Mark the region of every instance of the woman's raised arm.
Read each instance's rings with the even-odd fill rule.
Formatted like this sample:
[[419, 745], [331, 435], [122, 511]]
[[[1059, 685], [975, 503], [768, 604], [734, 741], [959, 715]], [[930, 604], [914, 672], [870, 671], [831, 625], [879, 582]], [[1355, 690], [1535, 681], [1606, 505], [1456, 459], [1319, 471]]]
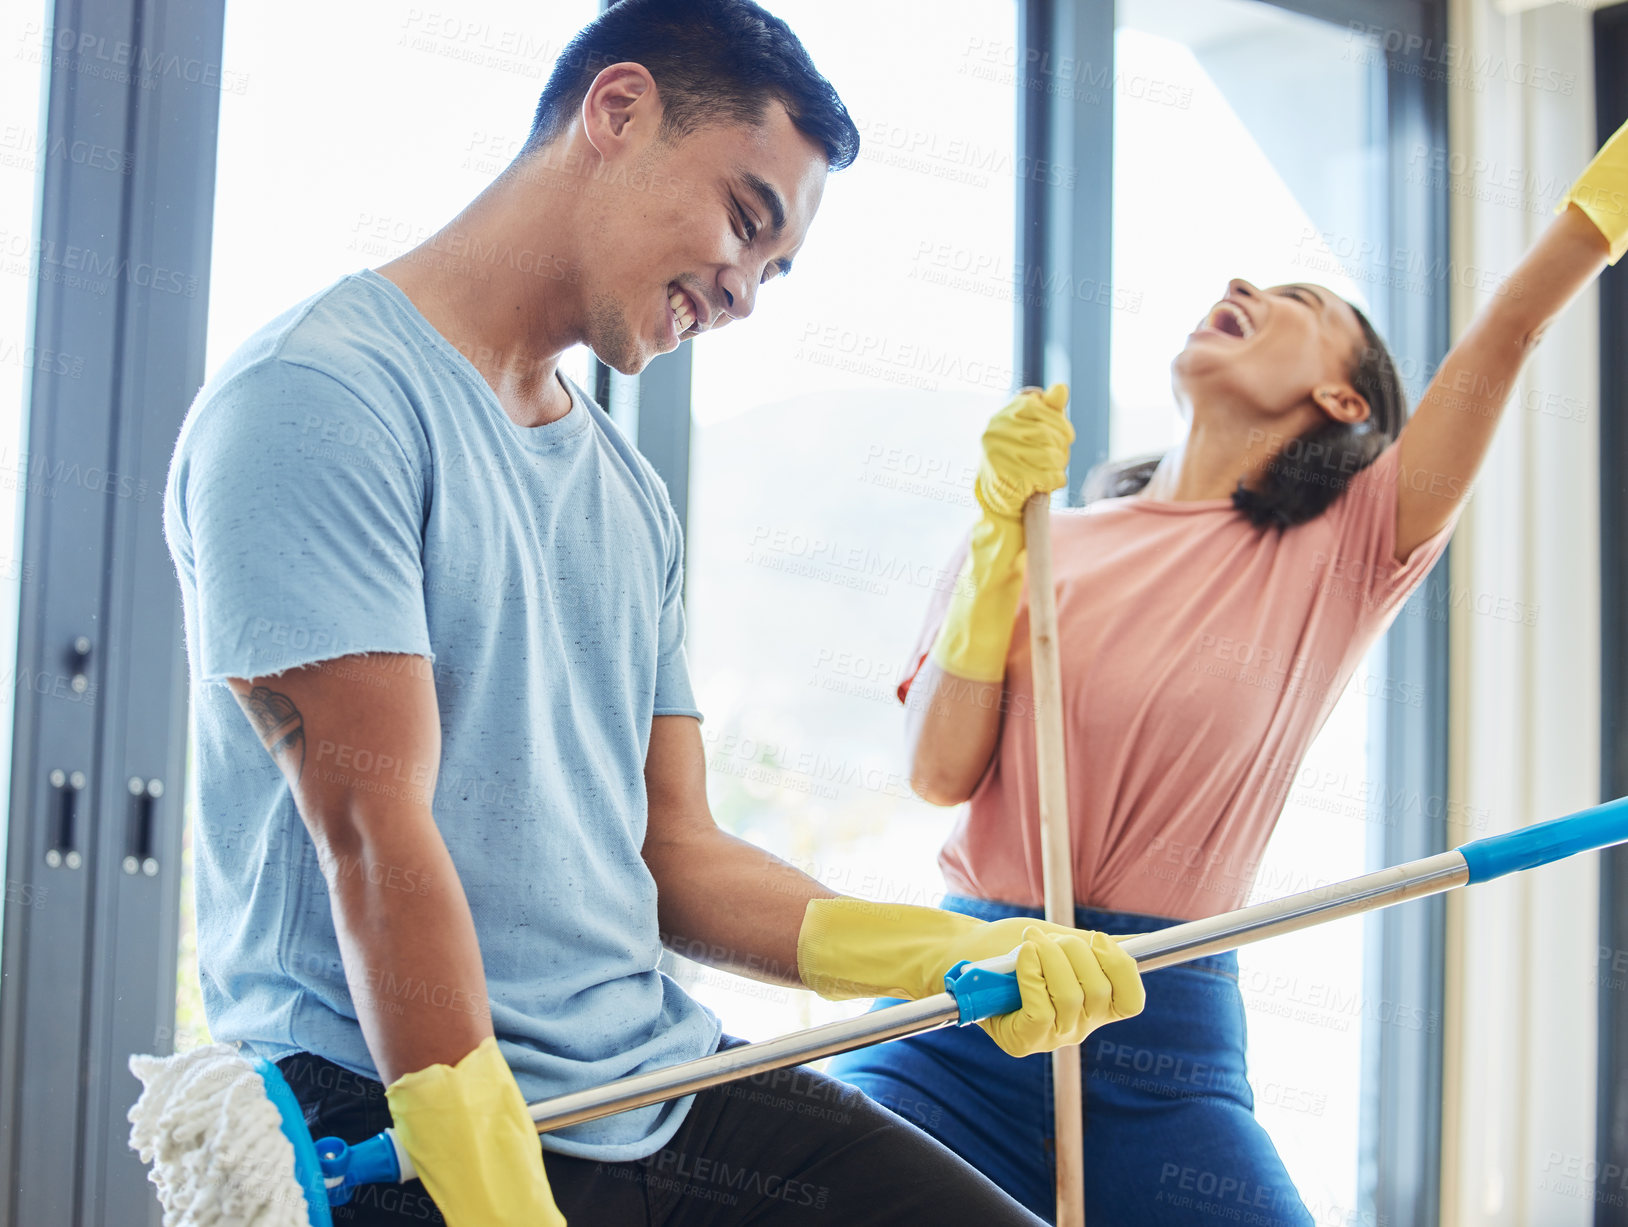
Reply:
[[1468, 494], [1520, 370], [1550, 322], [1628, 246], [1628, 127], [1626, 123], [1606, 144], [1568, 193], [1566, 210], [1550, 224], [1448, 354], [1398, 439], [1402, 479], [1399, 483], [1395, 556], [1399, 562], [1441, 529]]

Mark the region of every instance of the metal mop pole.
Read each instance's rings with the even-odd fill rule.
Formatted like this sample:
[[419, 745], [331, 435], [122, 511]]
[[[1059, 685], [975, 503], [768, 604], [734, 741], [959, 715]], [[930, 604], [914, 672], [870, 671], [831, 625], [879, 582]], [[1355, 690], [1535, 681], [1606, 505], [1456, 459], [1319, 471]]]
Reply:
[[[1458, 849], [1248, 908], [1124, 939], [1122, 944], [1144, 972], [1195, 959], [1322, 923], [1528, 869], [1578, 853], [1628, 841], [1627, 796], [1569, 816], [1467, 844]], [[529, 1112], [541, 1133], [695, 1093], [710, 1087], [881, 1042], [1012, 1012], [1022, 1005], [1015, 974], [1015, 952], [979, 964], [959, 963], [945, 975], [946, 992], [768, 1041], [736, 1047], [711, 1056], [530, 1105]], [[316, 1140], [309, 1163], [313, 1171], [319, 1160], [329, 1202], [342, 1205], [357, 1186], [411, 1179], [411, 1169], [401, 1167], [403, 1152], [388, 1129], [352, 1148], [336, 1137]], [[324, 1206], [312, 1208], [312, 1222], [323, 1221]]]
[[[1576, 814], [1474, 842], [1461, 848], [1228, 913], [1126, 938], [1122, 943], [1144, 972], [1251, 944], [1278, 935], [1476, 883], [1628, 839], [1628, 800], [1628, 796]], [[1006, 1000], [993, 1007], [987, 999], [968, 1011], [956, 994], [947, 992], [764, 1042], [745, 1045], [659, 1071], [639, 1075], [531, 1105], [531, 1114], [541, 1133], [689, 1094], [725, 1082], [1018, 1008], [1013, 955], [966, 968], [1005, 981]]]
[[[1046, 494], [1033, 494], [1024, 505], [1024, 522], [1032, 672], [1036, 723], [1035, 736], [1045, 919], [1055, 924], [1074, 927], [1075, 908], [1063, 721], [1061, 672], [1050, 532], [1050, 500]], [[1055, 1049], [1051, 1055], [1054, 1101], [1054, 1148], [1057, 1227], [1084, 1227], [1083, 1098], [1080, 1049], [1076, 1044]]]

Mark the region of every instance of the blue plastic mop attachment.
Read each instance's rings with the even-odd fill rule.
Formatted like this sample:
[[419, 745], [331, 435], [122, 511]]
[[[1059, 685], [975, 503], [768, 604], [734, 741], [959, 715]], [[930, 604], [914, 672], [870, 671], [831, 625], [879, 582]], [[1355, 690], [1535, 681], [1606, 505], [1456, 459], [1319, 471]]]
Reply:
[[275, 1064], [258, 1058], [252, 1062], [262, 1079], [267, 1095], [282, 1117], [282, 1131], [294, 1148], [296, 1181], [305, 1193], [311, 1227], [333, 1227], [330, 1206], [347, 1204], [354, 1189], [362, 1184], [398, 1184], [404, 1179], [400, 1156], [391, 1131], [387, 1129], [353, 1146], [332, 1135], [313, 1142], [298, 1102]]
[[269, 1061], [256, 1058], [251, 1062], [262, 1080], [267, 1095], [281, 1116], [283, 1133], [293, 1147], [295, 1158], [295, 1178], [305, 1195], [311, 1227], [332, 1227], [330, 1200], [316, 1146], [304, 1121], [301, 1107], [278, 1068]]

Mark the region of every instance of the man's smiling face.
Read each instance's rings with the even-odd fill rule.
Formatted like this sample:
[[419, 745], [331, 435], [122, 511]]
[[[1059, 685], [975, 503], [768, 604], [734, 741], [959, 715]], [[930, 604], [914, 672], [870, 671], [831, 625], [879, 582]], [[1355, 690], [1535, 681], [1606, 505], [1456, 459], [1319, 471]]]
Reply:
[[[827, 166], [823, 149], [794, 126], [783, 105], [771, 101], [757, 124], [721, 123], [708, 125], [675, 140], [649, 134], [639, 147], [614, 150], [601, 178], [609, 182], [595, 216], [593, 242], [596, 257], [583, 273], [587, 298], [587, 342], [602, 362], [625, 374], [636, 374], [657, 354], [670, 351], [685, 339], [752, 314], [761, 286], [789, 271], [822, 198]], [[615, 171], [618, 160], [628, 168], [624, 175]]]

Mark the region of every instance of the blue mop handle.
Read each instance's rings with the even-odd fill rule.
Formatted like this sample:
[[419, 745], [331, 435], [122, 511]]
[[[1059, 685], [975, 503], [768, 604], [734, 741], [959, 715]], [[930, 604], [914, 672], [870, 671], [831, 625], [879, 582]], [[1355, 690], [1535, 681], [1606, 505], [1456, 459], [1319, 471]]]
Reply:
[[1536, 824], [1510, 832], [1473, 841], [1458, 848], [1469, 868], [1469, 883], [1475, 884], [1552, 862], [1578, 853], [1628, 841], [1628, 797], [1623, 797], [1564, 817]]
[[[1475, 884], [1628, 840], [1628, 796], [1566, 816], [1471, 842], [1456, 849], [1468, 870], [1467, 884]], [[1021, 996], [1015, 976], [1015, 953], [979, 963], [959, 962], [946, 975], [945, 984], [960, 1006], [960, 1025], [1020, 1009]], [[1236, 919], [1247, 913], [1232, 913], [1132, 939], [1141, 964], [1156, 944], [1172, 945], [1189, 930], [1206, 936], [1228, 936], [1230, 940], [1216, 943], [1219, 949], [1235, 946], [1247, 931]], [[1328, 901], [1315, 900], [1295, 910], [1299, 915], [1289, 923], [1272, 915], [1248, 941], [1317, 920], [1319, 913], [1331, 911], [1340, 901], [1332, 896]], [[1373, 892], [1365, 907], [1382, 903], [1391, 886], [1388, 882]], [[1277, 912], [1291, 899], [1250, 910]], [[1411, 866], [1401, 866], [1398, 871], [1405, 873]], [[1449, 884], [1445, 878], [1436, 889]]]

